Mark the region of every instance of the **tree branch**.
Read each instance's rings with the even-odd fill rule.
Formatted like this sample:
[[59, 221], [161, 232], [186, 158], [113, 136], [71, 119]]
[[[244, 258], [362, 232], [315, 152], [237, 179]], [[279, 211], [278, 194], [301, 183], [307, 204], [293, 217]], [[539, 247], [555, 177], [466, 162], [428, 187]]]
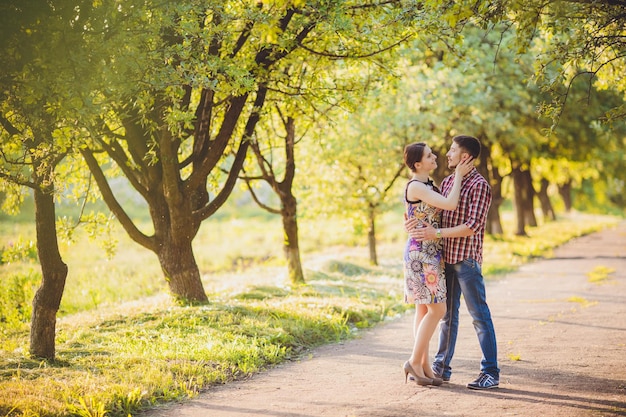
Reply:
[[21, 133], [17, 128], [13, 126], [13, 124], [8, 121], [9, 120], [4, 117], [4, 115], [0, 115], [0, 124], [11, 136], [16, 135]]
[[33, 182], [25, 180], [21, 180], [14, 176], [0, 171], [0, 178], [2, 178], [8, 182], [10, 182], [17, 185], [27, 187], [33, 189], [34, 189], [38, 186]]
[[327, 57], [333, 59], [360, 59], [367, 58], [378, 55], [382, 53], [392, 49], [405, 42], [412, 37], [412, 35], [408, 35], [403, 38], [388, 46], [378, 50], [364, 54], [360, 55], [342, 54], [338, 54], [327, 52], [322, 52], [314, 50], [306, 46], [302, 43], [299, 43], [299, 46], [305, 50], [315, 55]]
[[[259, 90], [253, 106], [253, 110], [244, 129], [244, 134], [242, 138], [237, 152], [226, 181], [223, 187], [215, 198], [209, 204], [194, 212], [194, 216], [198, 216], [200, 220], [204, 220], [216, 212], [224, 203], [230, 195], [245, 161], [246, 156], [250, 141], [260, 117], [259, 111], [263, 107], [268, 89], [263, 85]], [[186, 185], [191, 187], [191, 184]]]
[[81, 149], [80, 151], [97, 183], [104, 200], [109, 208], [113, 213], [131, 238], [131, 239], [155, 253], [156, 249], [154, 237], [147, 236], [139, 230], [116, 199], [102, 170], [95, 158], [91, 150], [87, 149]]
[[253, 199], [257, 204], [258, 206], [267, 211], [273, 214], [279, 214], [282, 212], [278, 209], [275, 209], [267, 205], [260, 200], [254, 191], [253, 187], [251, 185], [250, 181], [250, 177], [239, 177], [244, 180], [249, 191]]
[[150, 194], [147, 188], [141, 182], [137, 176], [137, 172], [131, 167], [130, 161], [120, 145], [116, 139], [112, 139], [110, 144], [103, 140], [98, 140], [98, 142], [107, 154], [116, 162], [117, 166], [121, 169], [125, 176], [137, 191], [147, 200], [150, 198]]

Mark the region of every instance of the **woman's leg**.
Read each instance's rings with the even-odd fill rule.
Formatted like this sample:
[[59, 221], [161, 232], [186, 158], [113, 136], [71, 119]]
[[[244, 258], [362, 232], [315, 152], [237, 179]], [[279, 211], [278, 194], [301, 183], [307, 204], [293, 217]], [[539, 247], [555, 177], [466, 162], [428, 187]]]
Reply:
[[411, 365], [415, 371], [420, 376], [424, 377], [421, 365], [421, 359], [418, 355], [418, 342], [419, 330], [422, 322], [428, 311], [427, 305], [423, 304], [416, 304], [416, 307], [414, 319], [413, 333], [414, 341], [413, 350], [409, 361]]
[[[439, 322], [445, 313], [446, 309], [445, 303], [425, 304], [426, 312], [418, 323], [413, 352], [409, 361], [416, 372], [421, 376], [422, 372], [426, 377], [432, 377], [432, 372], [430, 368], [429, 355], [429, 347], [430, 341]], [[419, 309], [417, 305], [416, 318], [416, 323]]]
[[418, 331], [421, 321], [428, 311], [426, 305], [422, 304], [416, 304], [416, 309], [415, 313], [414, 322], [413, 334], [414, 338], [417, 338]]
[[426, 376], [430, 378], [434, 377], [431, 366], [431, 362], [429, 358], [429, 345], [438, 324], [445, 314], [446, 310], [446, 303], [437, 303], [429, 305], [428, 319], [428, 329], [424, 330], [428, 332], [425, 336], [426, 341], [421, 359], [421, 365]]

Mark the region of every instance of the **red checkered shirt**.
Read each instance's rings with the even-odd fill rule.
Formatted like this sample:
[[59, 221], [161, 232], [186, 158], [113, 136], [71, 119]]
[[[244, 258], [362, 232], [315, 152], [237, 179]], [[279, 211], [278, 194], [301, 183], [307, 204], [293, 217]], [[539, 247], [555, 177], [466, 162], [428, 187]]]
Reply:
[[[475, 232], [472, 236], [451, 238], [444, 238], [444, 259], [446, 263], [454, 264], [470, 258], [482, 265], [484, 235], [487, 216], [492, 199], [491, 187], [483, 176], [475, 168], [463, 178], [459, 202], [456, 209], [452, 211], [444, 210], [442, 214], [442, 228], [449, 228], [464, 224]], [[441, 184], [441, 193], [447, 197], [453, 185], [454, 173], [444, 179]]]

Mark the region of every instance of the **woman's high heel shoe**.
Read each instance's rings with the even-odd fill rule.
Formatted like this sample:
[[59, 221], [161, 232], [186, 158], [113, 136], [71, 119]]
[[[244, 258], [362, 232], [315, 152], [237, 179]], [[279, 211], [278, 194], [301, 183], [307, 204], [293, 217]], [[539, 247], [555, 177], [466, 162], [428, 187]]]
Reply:
[[403, 368], [405, 373], [405, 383], [407, 383], [408, 375], [411, 374], [414, 378], [418, 386], [419, 385], [423, 386], [430, 385], [434, 385], [433, 383], [433, 379], [429, 378], [422, 377], [417, 375], [408, 360], [404, 364]]
[[424, 368], [424, 372], [425, 376], [433, 381], [432, 384], [434, 386], [441, 386], [443, 383], [443, 379], [435, 376], [431, 377], [428, 376], [426, 371]]
[[433, 380], [432, 385], [435, 386], [441, 386], [443, 384], [443, 380], [444, 379], [435, 377], [431, 379]]

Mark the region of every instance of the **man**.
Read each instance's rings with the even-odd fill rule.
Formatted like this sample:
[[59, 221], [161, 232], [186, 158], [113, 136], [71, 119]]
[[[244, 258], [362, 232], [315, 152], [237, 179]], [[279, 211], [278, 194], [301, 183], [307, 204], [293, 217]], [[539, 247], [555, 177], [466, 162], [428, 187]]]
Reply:
[[[489, 308], [487, 304], [485, 287], [481, 269], [483, 253], [483, 244], [486, 220], [492, 197], [490, 185], [475, 167], [463, 179], [459, 203], [455, 210], [442, 212], [442, 229], [435, 229], [431, 224], [418, 229], [416, 220], [407, 220], [405, 224], [410, 235], [417, 240], [428, 240], [444, 237], [444, 254], [447, 291], [447, 311], [440, 323], [441, 327], [438, 352], [433, 363], [433, 373], [445, 381], [450, 381], [451, 371], [450, 363], [454, 353], [459, 323], [460, 297], [463, 295], [474, 325], [482, 352], [481, 371], [477, 379], [467, 385], [468, 388], [481, 390], [499, 387], [499, 373], [495, 332]], [[477, 159], [481, 146], [479, 140], [471, 136], [455, 136], [447, 155], [448, 167], [453, 170], [456, 165], [468, 158]], [[454, 174], [444, 178], [441, 186], [442, 195], [447, 195], [452, 187]]]

